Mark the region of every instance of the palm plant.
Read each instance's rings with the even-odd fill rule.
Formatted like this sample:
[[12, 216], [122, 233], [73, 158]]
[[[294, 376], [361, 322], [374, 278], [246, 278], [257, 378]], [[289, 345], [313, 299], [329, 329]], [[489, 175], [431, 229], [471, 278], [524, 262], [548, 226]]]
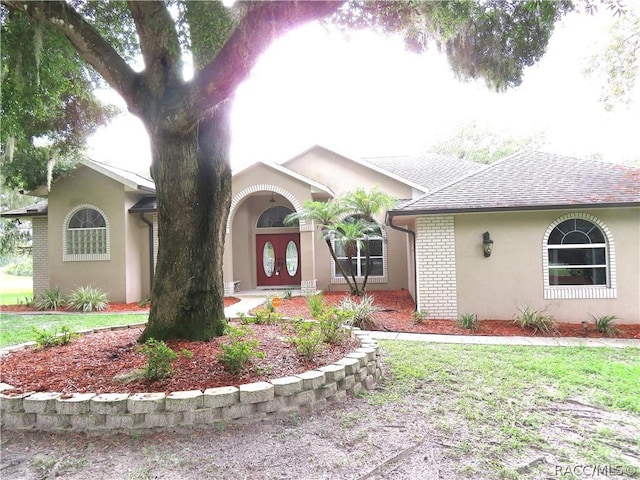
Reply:
[[[347, 193], [342, 197], [341, 201], [346, 208], [357, 213], [364, 219], [369, 222], [376, 223], [374, 217], [383, 210], [387, 210], [396, 204], [397, 200], [376, 187], [368, 191], [360, 187]], [[372, 238], [376, 238], [375, 232], [370, 232], [374, 235], [369, 235], [365, 241], [366, 266], [362, 289], [364, 292], [371, 269], [370, 244]]]
[[304, 203], [302, 209], [287, 216], [284, 221], [285, 224], [290, 225], [303, 220], [308, 221], [312, 221], [314, 225], [320, 228], [322, 237], [327, 245], [336, 266], [347, 282], [350, 291], [354, 292], [354, 285], [352, 284], [337, 257], [332, 241], [333, 237], [329, 234], [331, 230], [345, 212], [343, 205], [337, 199], [326, 202], [308, 201]]

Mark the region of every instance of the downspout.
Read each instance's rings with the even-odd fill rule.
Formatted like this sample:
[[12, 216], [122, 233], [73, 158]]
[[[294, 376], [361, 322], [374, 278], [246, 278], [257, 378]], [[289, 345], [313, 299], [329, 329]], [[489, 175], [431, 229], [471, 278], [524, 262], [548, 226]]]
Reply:
[[150, 294], [153, 287], [154, 273], [154, 253], [153, 248], [154, 230], [153, 223], [147, 219], [143, 213], [141, 213], [140, 218], [149, 228], [148, 233], [149, 231], [149, 261], [150, 283]]
[[387, 211], [385, 217], [385, 223], [391, 227], [392, 229], [397, 230], [410, 235], [412, 239], [413, 253], [413, 269], [414, 283], [415, 293], [414, 308], [417, 312], [418, 305], [417, 301], [418, 293], [417, 272], [416, 257], [416, 243], [415, 232], [409, 229], [397, 226], [393, 224], [393, 220], [394, 216], [391, 212]]

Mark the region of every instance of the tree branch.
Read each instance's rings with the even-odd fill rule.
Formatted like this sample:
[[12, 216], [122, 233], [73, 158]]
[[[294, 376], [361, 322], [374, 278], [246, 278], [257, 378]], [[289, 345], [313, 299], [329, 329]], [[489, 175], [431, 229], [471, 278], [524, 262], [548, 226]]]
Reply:
[[145, 82], [156, 92], [161, 91], [167, 86], [171, 86], [182, 83], [182, 62], [180, 45], [174, 22], [163, 1], [139, 1], [129, 0], [128, 5], [136, 26], [145, 65]]
[[257, 2], [247, 8], [247, 12], [215, 59], [198, 72], [192, 82], [191, 97], [188, 103], [189, 108], [187, 121], [193, 125], [221, 101], [230, 96], [239, 84], [245, 80], [263, 52], [268, 48], [271, 42], [286, 31], [310, 21], [324, 17], [335, 12], [345, 1], [300, 1]]
[[1, 0], [1, 3], [11, 10], [20, 12], [35, 20], [46, 23], [61, 31], [75, 47], [81, 57], [96, 69], [109, 85], [122, 95], [130, 106], [133, 101], [137, 75], [134, 71], [109, 43], [105, 41], [95, 28], [86, 21], [82, 17], [73, 7], [63, 1], [31, 1]]

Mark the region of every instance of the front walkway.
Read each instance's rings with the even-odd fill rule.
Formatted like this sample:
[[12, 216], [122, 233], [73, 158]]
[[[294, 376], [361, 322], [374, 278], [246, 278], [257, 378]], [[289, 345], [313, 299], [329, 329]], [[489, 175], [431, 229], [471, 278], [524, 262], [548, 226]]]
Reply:
[[[491, 345], [540, 346], [583, 347], [601, 347], [620, 348], [633, 347], [640, 348], [640, 339], [592, 338], [560, 337], [505, 336], [442, 335], [438, 334], [425, 334], [375, 331], [367, 331], [372, 338], [384, 340], [415, 341], [433, 343], [466, 344]], [[246, 313], [265, 302], [265, 291], [238, 292], [235, 296], [241, 301], [224, 309], [226, 318], [237, 318], [240, 313]], [[271, 294], [276, 292], [267, 292]]]
[[409, 341], [417, 341], [435, 343], [494, 345], [539, 346], [584, 347], [601, 347], [620, 348], [633, 347], [640, 348], [640, 339], [594, 338], [558, 337], [501, 336], [484, 336], [427, 334], [405, 333], [370, 331], [371, 337], [375, 339]]

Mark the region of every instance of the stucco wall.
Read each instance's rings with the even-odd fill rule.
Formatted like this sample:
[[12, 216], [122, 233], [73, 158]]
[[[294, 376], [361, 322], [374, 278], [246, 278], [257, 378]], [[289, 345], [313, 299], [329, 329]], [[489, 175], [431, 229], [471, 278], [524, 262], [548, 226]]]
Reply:
[[[455, 246], [458, 307], [458, 313], [476, 313], [480, 319], [512, 319], [520, 306], [527, 305], [537, 309], [546, 308], [558, 321], [579, 322], [587, 319], [589, 314], [598, 316], [612, 314], [618, 316], [620, 323], [640, 323], [640, 208], [619, 208], [615, 209], [583, 209], [575, 211], [590, 214], [603, 222], [611, 231], [615, 245], [615, 267], [617, 298], [607, 299], [545, 299], [543, 285], [543, 236], [550, 224], [563, 215], [572, 211], [519, 212], [507, 213], [456, 215], [455, 220]], [[484, 258], [482, 248], [482, 234], [488, 230], [494, 243], [492, 257]]]
[[[77, 287], [91, 285], [100, 288], [107, 293], [110, 301], [123, 302], [127, 300], [126, 290], [125, 215], [124, 189], [123, 185], [93, 171], [86, 167], [80, 167], [69, 177], [60, 179], [50, 193], [48, 201], [49, 269], [50, 288], [58, 286], [65, 295]], [[98, 261], [63, 261], [63, 236], [64, 220], [71, 209], [84, 204], [97, 206], [108, 218], [110, 230], [110, 260]]]
[[[270, 187], [276, 192], [276, 205], [285, 205], [295, 211], [297, 206], [303, 205], [305, 201], [313, 199], [314, 186], [264, 165], [259, 164], [234, 176], [233, 197], [245, 196], [232, 207], [231, 236], [225, 247], [225, 261], [233, 260], [233, 268], [225, 268], [225, 282], [231, 281], [229, 270], [233, 271], [233, 280], [240, 280], [242, 289], [255, 288], [256, 278], [255, 227], [257, 218], [265, 209], [275, 204], [268, 203], [271, 197]], [[295, 168], [299, 173], [328, 187], [337, 195], [360, 186], [367, 188], [377, 186], [396, 198], [411, 198], [412, 188], [348, 160], [320, 149], [312, 151], [288, 164], [287, 168]], [[315, 260], [305, 257], [301, 265], [303, 282], [317, 280], [317, 287], [324, 290], [346, 290], [347, 285], [339, 281], [332, 281], [330, 255], [325, 243], [316, 230], [314, 242], [310, 242], [301, 234], [301, 250], [304, 254], [315, 253]], [[408, 288], [406, 234], [384, 227], [387, 238], [387, 281], [383, 283], [370, 283], [367, 290]], [[377, 220], [384, 225], [384, 211]], [[270, 233], [261, 229], [259, 233]], [[282, 228], [280, 232], [288, 231]]]
[[126, 303], [136, 302], [142, 299], [150, 296], [150, 261], [149, 228], [140, 218], [140, 214], [129, 214], [128, 209], [134, 205], [141, 197], [137, 194], [129, 192], [125, 194], [124, 208], [126, 212], [124, 219], [125, 235], [126, 243], [125, 247], [126, 257]]

